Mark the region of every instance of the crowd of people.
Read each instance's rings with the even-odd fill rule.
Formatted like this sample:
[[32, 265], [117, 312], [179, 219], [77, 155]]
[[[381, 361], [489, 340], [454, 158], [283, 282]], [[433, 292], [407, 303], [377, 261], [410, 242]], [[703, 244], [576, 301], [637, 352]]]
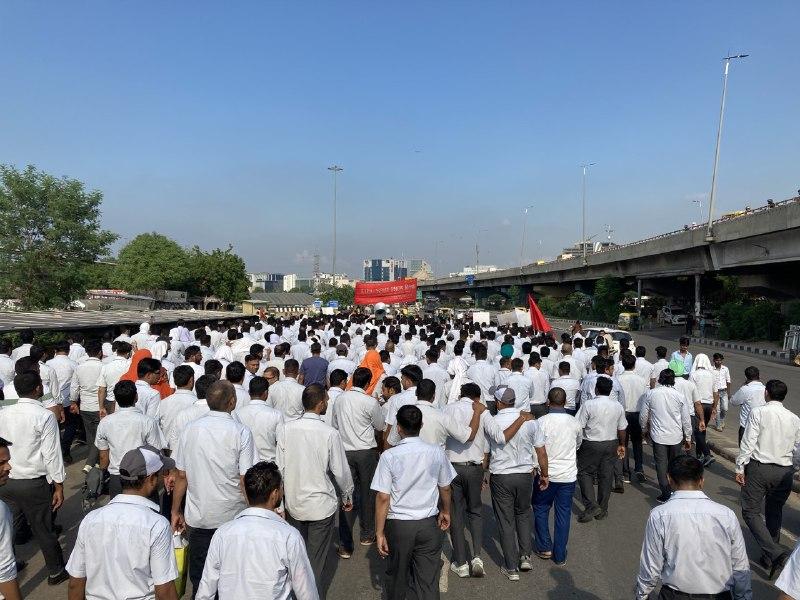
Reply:
[[[747, 383], [734, 393], [723, 355], [692, 354], [685, 337], [674, 352], [658, 345], [652, 363], [645, 348], [601, 334], [591, 339], [577, 326], [560, 336], [523, 327], [406, 317], [378, 322], [364, 315], [248, 319], [189, 328], [183, 321], [160, 331], [146, 322], [133, 334], [126, 328], [89, 340], [78, 334], [45, 349], [30, 330], [21, 332], [16, 348], [0, 339], [0, 591], [7, 600], [20, 599], [14, 546], [32, 537], [42, 551], [52, 586], [68, 580], [69, 599], [177, 598], [185, 565], [192, 599], [324, 598], [331, 545], [341, 560], [351, 559], [356, 544], [375, 547], [387, 563], [382, 585], [388, 600], [438, 598], [445, 534], [452, 540], [449, 570], [458, 578], [484, 577], [482, 492], [488, 488], [502, 554], [501, 575], [514, 582], [539, 559], [566, 566], [575, 491], [582, 509], [576, 520], [584, 526], [608, 518], [613, 493], [623, 494], [631, 480], [644, 481], [644, 447], [651, 447], [660, 495], [646, 525], [634, 597], [644, 599], [661, 585], [659, 598], [752, 598], [749, 563], [736, 514], [703, 494], [703, 469], [715, 460], [706, 439], [707, 427], [724, 429], [729, 406], [739, 406], [739, 452], [734, 475], [741, 488], [742, 517], [762, 550], [757, 560], [773, 577], [786, 598], [800, 600], [800, 556], [780, 545], [781, 511], [791, 491], [800, 437], [800, 419], [783, 406], [788, 386], [776, 379], [762, 383], [757, 367], [745, 370]], [[64, 499], [65, 469], [78, 442], [87, 446], [83, 492], [85, 515], [69, 560], [64, 561], [56, 515]], [[177, 564], [175, 549], [188, 548], [187, 565]]]

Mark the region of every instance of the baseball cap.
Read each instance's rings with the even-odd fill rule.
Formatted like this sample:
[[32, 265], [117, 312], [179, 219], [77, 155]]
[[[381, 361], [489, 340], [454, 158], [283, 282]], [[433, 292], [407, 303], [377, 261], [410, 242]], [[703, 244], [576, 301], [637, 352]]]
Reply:
[[172, 458], [167, 457], [159, 450], [149, 445], [145, 445], [129, 451], [123, 457], [119, 465], [120, 479], [127, 481], [134, 481], [140, 477], [149, 476], [162, 470], [175, 468], [175, 462]]
[[505, 404], [514, 404], [516, 397], [515, 393], [513, 389], [504, 385], [492, 387], [489, 392], [494, 396], [496, 400]]

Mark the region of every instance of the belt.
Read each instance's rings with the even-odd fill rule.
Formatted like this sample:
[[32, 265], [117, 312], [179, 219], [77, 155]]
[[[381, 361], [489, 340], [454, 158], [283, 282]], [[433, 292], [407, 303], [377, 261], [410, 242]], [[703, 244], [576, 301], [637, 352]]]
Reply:
[[482, 466], [482, 462], [468, 461], [466, 462], [452, 462], [451, 464], [454, 466]]
[[726, 591], [718, 593], [706, 594], [691, 594], [680, 591], [673, 588], [668, 588], [672, 595], [672, 598], [684, 600], [729, 600], [733, 597], [730, 592]]

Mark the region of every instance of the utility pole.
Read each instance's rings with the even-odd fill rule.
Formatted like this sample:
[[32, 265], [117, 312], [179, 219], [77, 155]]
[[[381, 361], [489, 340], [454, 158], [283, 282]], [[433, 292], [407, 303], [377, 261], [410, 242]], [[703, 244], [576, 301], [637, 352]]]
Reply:
[[335, 164], [327, 168], [333, 173], [333, 243], [332, 266], [332, 282], [334, 287], [336, 287], [336, 261], [337, 239], [337, 174], [343, 170], [343, 168]]
[[587, 175], [588, 167], [595, 165], [597, 163], [592, 162], [581, 165], [583, 173], [582, 182], [582, 243], [583, 265], [587, 266], [587, 250], [586, 246], [587, 242], [586, 237], [586, 197]]

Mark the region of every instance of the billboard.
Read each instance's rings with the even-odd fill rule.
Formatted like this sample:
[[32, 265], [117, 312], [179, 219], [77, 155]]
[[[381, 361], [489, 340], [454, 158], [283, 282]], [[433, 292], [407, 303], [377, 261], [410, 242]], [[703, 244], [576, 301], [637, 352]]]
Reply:
[[412, 303], [416, 301], [417, 295], [417, 279], [405, 279], [403, 280], [384, 282], [356, 282], [355, 291], [355, 304], [360, 305], [368, 305], [382, 302], [387, 304], [402, 303]]

